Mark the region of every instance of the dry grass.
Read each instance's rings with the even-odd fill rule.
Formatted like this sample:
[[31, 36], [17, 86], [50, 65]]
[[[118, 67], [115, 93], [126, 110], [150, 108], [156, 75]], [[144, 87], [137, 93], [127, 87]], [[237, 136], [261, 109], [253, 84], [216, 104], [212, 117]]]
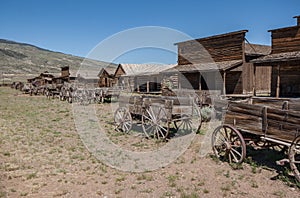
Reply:
[[[48, 100], [42, 96], [27, 96], [9, 88], [0, 88], [0, 197], [128, 197], [219, 197], [223, 196], [240, 197], [298, 197], [299, 193], [298, 189], [288, 187], [280, 180], [269, 180], [278, 174], [274, 171], [262, 169], [259, 174], [253, 174], [251, 165], [247, 164], [241, 169], [234, 170], [226, 163], [216, 163], [209, 157], [199, 158], [198, 153], [203, 135], [197, 135], [194, 141], [188, 150], [174, 162], [168, 166], [152, 172], [136, 173], [119, 171], [103, 164], [87, 151], [75, 129], [72, 112], [72, 106], [67, 103], [56, 100]], [[147, 140], [133, 134], [117, 134], [111, 125], [112, 118], [107, 114], [100, 114], [99, 119], [106, 123], [107, 132], [115, 143], [127, 149], [138, 151], [150, 150], [164, 145], [164, 143], [153, 140]], [[108, 105], [97, 105], [97, 112], [105, 112]]]

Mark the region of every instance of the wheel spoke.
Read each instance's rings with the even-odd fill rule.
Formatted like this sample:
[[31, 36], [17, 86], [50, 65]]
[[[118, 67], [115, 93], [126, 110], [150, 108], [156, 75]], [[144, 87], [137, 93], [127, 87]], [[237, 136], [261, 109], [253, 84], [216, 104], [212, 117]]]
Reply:
[[166, 129], [163, 127], [159, 125], [157, 126], [166, 132], [164, 133], [167, 133], [167, 129]]
[[150, 118], [148, 119], [154, 121], [153, 115], [149, 112], [148, 108], [146, 111]]
[[230, 154], [231, 153], [228, 153], [228, 157], [230, 165], [232, 162], [232, 158]]
[[230, 151], [230, 155], [232, 155], [236, 163], [240, 162], [239, 161], [232, 150]]

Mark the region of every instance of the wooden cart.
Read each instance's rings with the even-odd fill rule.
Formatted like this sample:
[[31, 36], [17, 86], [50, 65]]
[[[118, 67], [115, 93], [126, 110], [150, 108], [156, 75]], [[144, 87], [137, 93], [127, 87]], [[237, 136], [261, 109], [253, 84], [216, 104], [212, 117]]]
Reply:
[[300, 181], [300, 111], [300, 100], [294, 99], [257, 98], [251, 98], [248, 103], [238, 102], [229, 102], [223, 117], [223, 124], [215, 129], [212, 135], [212, 147], [215, 155], [221, 159], [225, 159], [229, 161], [229, 163], [240, 163], [246, 158], [246, 142], [251, 142], [259, 145], [262, 141], [266, 145], [277, 145], [280, 147], [288, 147], [288, 159], [281, 160], [289, 163], [296, 179]]
[[142, 129], [146, 137], [152, 137], [160, 139], [165, 139], [169, 136], [170, 132], [185, 134], [198, 131], [201, 125], [201, 118], [200, 109], [193, 97], [182, 97], [160, 96], [138, 95], [134, 96], [120, 96], [119, 101], [119, 107], [114, 114], [114, 120], [116, 129], [127, 133], [131, 130], [134, 122], [142, 125]]
[[118, 98], [120, 94], [120, 89], [116, 87], [98, 87], [100, 88], [96, 88], [96, 99], [98, 103], [103, 103], [106, 101], [104, 100], [111, 102], [111, 99], [114, 98]]

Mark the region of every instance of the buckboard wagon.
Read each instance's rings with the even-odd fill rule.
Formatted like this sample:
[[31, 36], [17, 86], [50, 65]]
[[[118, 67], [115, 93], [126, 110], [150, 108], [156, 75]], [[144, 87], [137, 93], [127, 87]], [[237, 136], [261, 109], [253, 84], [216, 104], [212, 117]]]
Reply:
[[117, 130], [127, 133], [132, 129], [134, 121], [137, 124], [141, 124], [145, 137], [152, 137], [160, 139], [164, 139], [168, 138], [170, 133], [177, 133], [181, 135], [187, 134], [198, 131], [201, 125], [201, 117], [199, 105], [195, 102], [195, 98], [191, 97], [162, 96], [139, 95], [123, 96], [123, 95], [119, 97], [119, 107], [114, 114], [114, 121]]
[[[280, 147], [288, 147], [288, 159], [279, 160], [278, 163], [289, 162], [291, 169], [293, 172], [296, 179], [300, 182], [300, 99], [286, 99], [264, 98], [252, 98], [247, 102], [229, 102], [223, 110], [223, 124], [215, 129], [212, 135], [212, 147], [215, 154], [218, 158], [229, 161], [229, 163], [241, 163], [246, 157], [246, 142], [250, 142], [259, 145], [262, 143], [270, 143], [266, 145], [277, 145]], [[218, 106], [216, 105], [216, 110], [222, 110]], [[220, 101], [216, 101], [216, 104], [220, 104]]]

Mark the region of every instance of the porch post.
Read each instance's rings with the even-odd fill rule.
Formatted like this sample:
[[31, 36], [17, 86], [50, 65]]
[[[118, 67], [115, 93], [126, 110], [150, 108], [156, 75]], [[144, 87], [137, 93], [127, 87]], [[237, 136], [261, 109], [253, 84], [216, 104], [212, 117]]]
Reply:
[[280, 65], [277, 65], [277, 73], [278, 71], [277, 76], [277, 81], [276, 94], [276, 98], [278, 98], [280, 94]]
[[223, 74], [223, 95], [226, 95], [226, 71], [224, 71]]

